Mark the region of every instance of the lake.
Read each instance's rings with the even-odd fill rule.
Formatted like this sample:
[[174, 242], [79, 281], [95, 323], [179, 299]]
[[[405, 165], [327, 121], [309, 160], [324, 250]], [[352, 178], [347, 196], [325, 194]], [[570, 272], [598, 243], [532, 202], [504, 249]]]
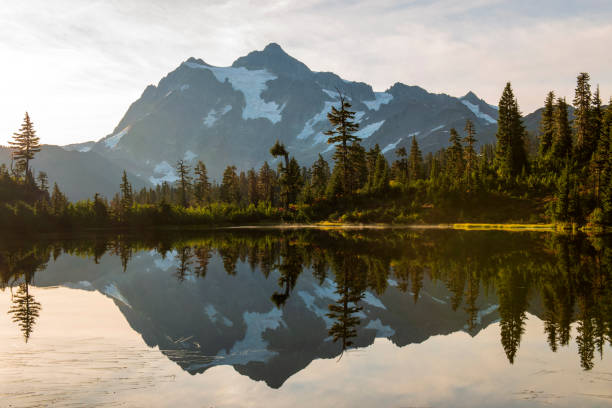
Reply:
[[252, 229], [135, 234], [89, 234], [0, 238], [0, 406], [62, 406], [329, 407], [529, 407], [534, 406], [599, 407], [612, 406], [612, 245], [610, 238], [571, 237], [544, 232], [465, 231], [437, 229]]

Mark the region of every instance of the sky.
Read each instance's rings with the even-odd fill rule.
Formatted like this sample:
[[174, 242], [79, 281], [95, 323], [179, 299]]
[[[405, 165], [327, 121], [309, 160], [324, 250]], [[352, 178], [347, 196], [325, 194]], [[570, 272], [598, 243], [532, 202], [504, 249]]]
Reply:
[[0, 144], [5, 144], [21, 124], [25, 111], [29, 112], [43, 144], [67, 144], [99, 139], [111, 133], [131, 103], [138, 99], [148, 84], [157, 84], [161, 78], [192, 55], [213, 65], [228, 66], [237, 58], [274, 42], [315, 71], [332, 71], [346, 79], [370, 83], [376, 91], [384, 91], [396, 82], [420, 86], [431, 92], [461, 96], [471, 90], [489, 103], [496, 104], [507, 81], [511, 81], [522, 110], [526, 114], [541, 106], [548, 90], [572, 100], [576, 74], [589, 71], [593, 86], [599, 84], [604, 102], [612, 95], [612, 2], [608, 0], [461, 0], [340, 0], [172, 0], [1, 0], [0, 17]]

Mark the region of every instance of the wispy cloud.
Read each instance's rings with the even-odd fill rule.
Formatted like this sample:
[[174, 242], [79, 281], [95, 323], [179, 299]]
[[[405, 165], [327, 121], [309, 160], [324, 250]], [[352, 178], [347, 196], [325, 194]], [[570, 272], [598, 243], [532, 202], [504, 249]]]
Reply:
[[431, 91], [461, 95], [471, 90], [495, 104], [505, 81], [512, 80], [523, 111], [528, 112], [539, 106], [546, 92], [554, 88], [562, 95], [572, 96], [575, 75], [582, 70], [590, 72], [595, 83], [600, 83], [604, 96], [612, 93], [612, 53], [608, 51], [612, 30], [612, 5], [609, 1], [501, 0], [432, 1], [416, 0], [340, 1], [305, 0], [301, 1], [223, 0], [202, 2], [193, 0], [150, 1], [7, 0], [0, 11], [0, 72], [5, 83], [0, 94], [0, 143], [4, 143], [18, 126], [25, 110], [30, 110], [44, 142], [67, 143], [101, 138], [112, 130], [131, 102], [135, 100], [149, 83], [154, 83], [188, 57], [197, 56], [214, 65], [228, 65], [237, 57], [274, 41], [315, 70], [333, 71], [346, 78], [370, 83], [377, 89], [385, 89], [397, 81], [419, 85]]

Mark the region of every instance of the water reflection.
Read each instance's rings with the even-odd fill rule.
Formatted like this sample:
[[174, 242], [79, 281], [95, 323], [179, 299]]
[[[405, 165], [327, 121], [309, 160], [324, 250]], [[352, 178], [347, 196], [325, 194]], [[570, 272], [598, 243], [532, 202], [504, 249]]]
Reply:
[[[29, 285], [46, 286], [60, 285], [99, 290], [114, 298], [122, 313], [150, 346], [159, 346], [163, 353], [192, 374], [219, 364], [230, 364], [243, 373], [276, 387], [315, 358], [341, 356], [345, 350], [371, 344], [375, 337], [387, 337], [400, 346], [424, 340], [433, 335], [463, 330], [473, 335], [498, 318], [501, 330], [500, 342], [510, 364], [517, 360], [528, 312], [544, 321], [546, 341], [553, 352], [570, 344], [571, 325], [575, 323], [581, 368], [590, 371], [612, 341], [612, 248], [608, 238], [572, 237], [534, 233], [472, 232], [393, 230], [249, 230], [215, 231], [204, 234], [93, 236], [54, 240], [38, 239], [0, 242], [0, 274], [2, 289], [15, 290], [9, 312], [27, 341], [31, 338], [42, 307], [29, 292]], [[91, 260], [85, 263], [77, 263], [80, 258]]]

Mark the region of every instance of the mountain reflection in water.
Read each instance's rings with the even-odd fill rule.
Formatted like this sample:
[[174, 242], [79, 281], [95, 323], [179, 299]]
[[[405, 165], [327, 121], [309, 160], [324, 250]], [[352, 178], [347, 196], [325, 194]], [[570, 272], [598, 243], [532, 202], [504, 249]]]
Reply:
[[528, 313], [543, 321], [547, 346], [553, 352], [568, 347], [574, 330], [581, 369], [592, 370], [609, 349], [612, 337], [612, 248], [609, 238], [566, 237], [546, 233], [391, 229], [387, 230], [222, 230], [200, 233], [70, 237], [63, 239], [0, 240], [0, 285], [12, 295], [9, 315], [25, 341], [36, 342], [36, 322], [45, 317], [45, 305], [34, 297], [29, 287], [65, 287], [100, 292], [112, 298], [134, 331], [139, 333], [149, 347], [157, 347], [166, 357], [193, 375], [219, 365], [232, 365], [237, 372], [276, 388], [316, 359], [341, 357], [343, 352], [370, 346], [378, 338], [387, 338], [399, 347], [424, 342], [434, 336], [464, 331], [473, 337], [492, 323], [500, 323], [500, 345], [510, 365], [521, 359], [520, 345], [525, 333]]

